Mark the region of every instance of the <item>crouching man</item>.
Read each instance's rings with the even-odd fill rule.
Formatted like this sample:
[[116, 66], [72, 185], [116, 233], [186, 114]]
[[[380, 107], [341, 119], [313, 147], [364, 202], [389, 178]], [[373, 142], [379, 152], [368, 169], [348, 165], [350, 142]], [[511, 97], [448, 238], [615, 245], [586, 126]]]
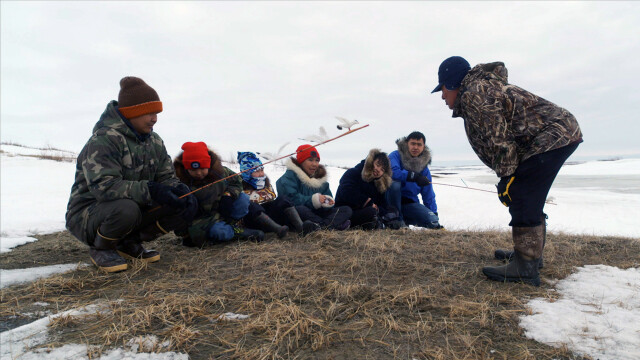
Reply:
[[499, 200], [510, 209], [514, 251], [496, 251], [495, 257], [512, 261], [506, 266], [483, 268], [483, 272], [489, 279], [504, 282], [522, 282], [538, 286], [540, 282], [538, 268], [542, 266], [542, 255], [546, 237], [545, 215], [543, 209], [547, 195], [554, 180], [561, 167], [582, 141], [582, 134], [576, 118], [567, 110], [514, 85], [508, 83], [507, 69], [502, 62], [479, 64], [472, 68], [463, 57], [454, 56], [445, 60], [439, 67], [438, 75], [439, 83], [431, 93], [442, 91], [442, 98], [453, 113], [453, 117], [462, 117], [468, 140], [481, 161], [494, 171], [501, 180], [497, 186]]
[[66, 215], [66, 228], [77, 238], [88, 245], [92, 262], [99, 268], [110, 273], [128, 269], [124, 258], [153, 262], [160, 260], [160, 255], [157, 251], [144, 249], [140, 243], [173, 230], [177, 232], [185, 231], [197, 210], [197, 201], [194, 195], [179, 198], [191, 190], [177, 179], [172, 163], [161, 138], [152, 130], [162, 109], [162, 104], [156, 91], [139, 78], [127, 77], [121, 79], [118, 101], [111, 101], [94, 127], [92, 135], [78, 156], [74, 183], [72, 187]]

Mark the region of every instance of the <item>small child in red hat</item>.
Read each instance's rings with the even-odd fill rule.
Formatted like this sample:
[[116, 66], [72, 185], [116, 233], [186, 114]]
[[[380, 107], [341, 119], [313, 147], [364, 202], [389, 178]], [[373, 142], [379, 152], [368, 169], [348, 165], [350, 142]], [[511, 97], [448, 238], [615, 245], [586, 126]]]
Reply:
[[286, 196], [295, 204], [302, 220], [310, 220], [319, 224], [324, 228], [339, 230], [345, 230], [349, 228], [352, 211], [348, 206], [336, 206], [329, 186], [327, 172], [324, 166], [320, 164], [320, 155], [316, 148], [308, 144], [298, 146], [296, 157], [288, 159], [286, 166], [288, 170], [276, 181], [276, 187], [279, 195]]
[[[204, 142], [187, 142], [182, 145], [183, 152], [173, 161], [177, 177], [192, 190], [201, 189], [194, 193], [199, 203], [199, 213], [188, 229], [189, 236], [182, 239], [184, 245], [202, 247], [208, 242], [223, 242], [235, 239], [249, 239], [260, 241], [264, 240], [264, 232], [257, 230], [243, 228], [238, 225], [240, 220], [248, 214], [249, 198], [243, 191], [241, 179], [235, 172], [228, 168], [223, 166], [219, 156], [207, 147]], [[222, 181], [218, 181], [230, 176], [232, 177]]]

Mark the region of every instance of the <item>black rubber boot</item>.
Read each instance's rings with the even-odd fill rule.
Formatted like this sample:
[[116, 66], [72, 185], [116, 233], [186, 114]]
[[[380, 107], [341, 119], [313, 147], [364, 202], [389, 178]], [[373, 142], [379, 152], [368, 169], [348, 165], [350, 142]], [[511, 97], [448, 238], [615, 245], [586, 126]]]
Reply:
[[120, 240], [105, 237], [98, 231], [93, 244], [89, 250], [91, 261], [101, 270], [111, 273], [127, 270], [127, 262], [120, 256], [116, 250], [116, 246]]
[[309, 220], [305, 220], [303, 223], [303, 227], [302, 236], [305, 236], [313, 232], [321, 230], [321, 228], [320, 224], [314, 222]]
[[272, 219], [265, 213], [263, 211], [255, 220], [261, 227], [263, 231], [268, 232], [273, 232], [277, 234], [278, 238], [284, 238], [287, 234], [289, 230], [288, 226], [284, 225], [281, 226]]
[[240, 226], [236, 224], [232, 225], [235, 234], [234, 238], [241, 240], [249, 240], [257, 242], [263, 241], [265, 236], [263, 231], [246, 228]]
[[[507, 262], [511, 262], [514, 256], [514, 250], [503, 250], [499, 249], [494, 251], [494, 257], [499, 260], [502, 260]], [[546, 243], [546, 221], [547, 217], [545, 213], [542, 218], [543, 232], [543, 250]], [[539, 260], [538, 268], [541, 269], [544, 267], [544, 259], [542, 255]]]
[[481, 270], [489, 279], [502, 282], [521, 282], [536, 286], [540, 286], [540, 279], [538, 269], [538, 259], [534, 259], [528, 260], [518, 253], [516, 251], [511, 262], [504, 266], [492, 267], [485, 267]]
[[132, 260], [137, 259], [149, 263], [156, 262], [160, 260], [160, 252], [153, 250], [146, 250], [141, 244], [140, 239], [133, 237], [127, 237], [120, 242], [117, 246], [117, 252], [123, 257]]
[[481, 270], [490, 280], [505, 282], [521, 282], [537, 286], [541, 285], [538, 270], [539, 263], [542, 256], [545, 227], [544, 223], [535, 227], [513, 227], [514, 254], [510, 263], [506, 265], [497, 267], [485, 267]]
[[305, 236], [308, 234], [321, 229], [320, 225], [316, 223], [309, 220], [302, 221], [298, 212], [294, 206], [291, 206], [283, 211], [289, 222], [293, 227], [294, 230], [301, 236]]

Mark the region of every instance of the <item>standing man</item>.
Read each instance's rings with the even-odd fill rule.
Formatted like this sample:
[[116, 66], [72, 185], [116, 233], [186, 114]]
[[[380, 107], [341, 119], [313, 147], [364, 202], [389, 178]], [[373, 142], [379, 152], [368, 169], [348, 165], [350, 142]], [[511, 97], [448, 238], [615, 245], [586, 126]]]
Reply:
[[[111, 101], [94, 127], [92, 135], [78, 156], [74, 183], [72, 187], [66, 215], [66, 228], [78, 239], [90, 246], [89, 252], [92, 262], [99, 268], [108, 272], [127, 270], [127, 263], [123, 257], [140, 259], [147, 262], [154, 262], [160, 260], [160, 254], [156, 251], [144, 249], [141, 244], [142, 240], [150, 240], [171, 230], [185, 230], [197, 210], [197, 201], [193, 195], [178, 198], [191, 190], [177, 179], [171, 160], [159, 135], [153, 132], [153, 127], [157, 121], [157, 114], [162, 111], [162, 104], [156, 91], [139, 78], [126, 76], [120, 82], [118, 101]], [[163, 207], [154, 211], [148, 211], [159, 205]]]
[[[398, 149], [389, 154], [393, 182], [387, 194], [389, 204], [397, 208], [405, 224], [434, 229], [443, 229], [439, 222], [438, 212], [435, 195], [431, 181], [431, 176], [428, 166], [431, 162], [431, 153], [425, 142], [425, 137], [423, 133], [415, 131], [405, 137], [401, 138], [396, 141]], [[418, 195], [422, 196], [423, 204], [419, 201]]]
[[542, 264], [542, 254], [546, 237], [546, 215], [543, 211], [546, 198], [552, 184], [561, 167], [582, 141], [582, 133], [574, 116], [566, 110], [517, 86], [508, 83], [506, 66], [501, 62], [478, 64], [472, 70], [465, 58], [454, 56], [443, 61], [438, 70], [438, 84], [432, 93], [442, 91], [442, 98], [448, 107], [453, 110], [453, 117], [463, 117], [468, 140], [481, 161], [495, 171], [500, 180], [497, 186], [499, 200], [510, 209], [514, 252], [496, 251], [496, 257], [511, 260], [508, 265], [497, 267], [483, 267], [483, 273], [491, 280], [507, 282], [522, 282], [538, 286], [540, 282], [538, 269]]

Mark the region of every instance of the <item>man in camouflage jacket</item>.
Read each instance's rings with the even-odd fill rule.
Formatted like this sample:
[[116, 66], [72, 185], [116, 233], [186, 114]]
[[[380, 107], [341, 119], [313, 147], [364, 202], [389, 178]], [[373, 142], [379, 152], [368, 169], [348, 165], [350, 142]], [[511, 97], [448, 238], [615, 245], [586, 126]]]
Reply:
[[[146, 250], [140, 244], [145, 236], [148, 241], [163, 232], [185, 229], [197, 209], [197, 201], [193, 195], [182, 198], [178, 197], [189, 192], [188, 187], [182, 185], [175, 175], [171, 160], [160, 137], [152, 130], [162, 106], [157, 93], [140, 78], [126, 77], [120, 81], [121, 88], [118, 99], [109, 103], [94, 128], [92, 135], [78, 156], [74, 183], [72, 187], [66, 215], [66, 227], [75, 237], [89, 245], [92, 262], [101, 269], [110, 272], [126, 270], [127, 264], [123, 258], [138, 258], [148, 262], [158, 261], [160, 257], [158, 251]], [[158, 210], [148, 211], [160, 205]]]
[[520, 281], [536, 285], [540, 283], [538, 268], [542, 266], [542, 253], [546, 237], [545, 215], [543, 209], [550, 188], [561, 167], [582, 140], [582, 133], [574, 116], [565, 109], [508, 82], [507, 69], [502, 62], [480, 64], [471, 69], [469, 63], [462, 57], [454, 56], [447, 59], [440, 65], [438, 86], [431, 93], [442, 91], [442, 98], [453, 112], [453, 117], [462, 117], [469, 142], [481, 161], [494, 170], [501, 180], [497, 186], [500, 201], [510, 209], [514, 246], [514, 251], [496, 250], [496, 258], [509, 260], [510, 264], [499, 267], [485, 267], [482, 272], [493, 281]]

